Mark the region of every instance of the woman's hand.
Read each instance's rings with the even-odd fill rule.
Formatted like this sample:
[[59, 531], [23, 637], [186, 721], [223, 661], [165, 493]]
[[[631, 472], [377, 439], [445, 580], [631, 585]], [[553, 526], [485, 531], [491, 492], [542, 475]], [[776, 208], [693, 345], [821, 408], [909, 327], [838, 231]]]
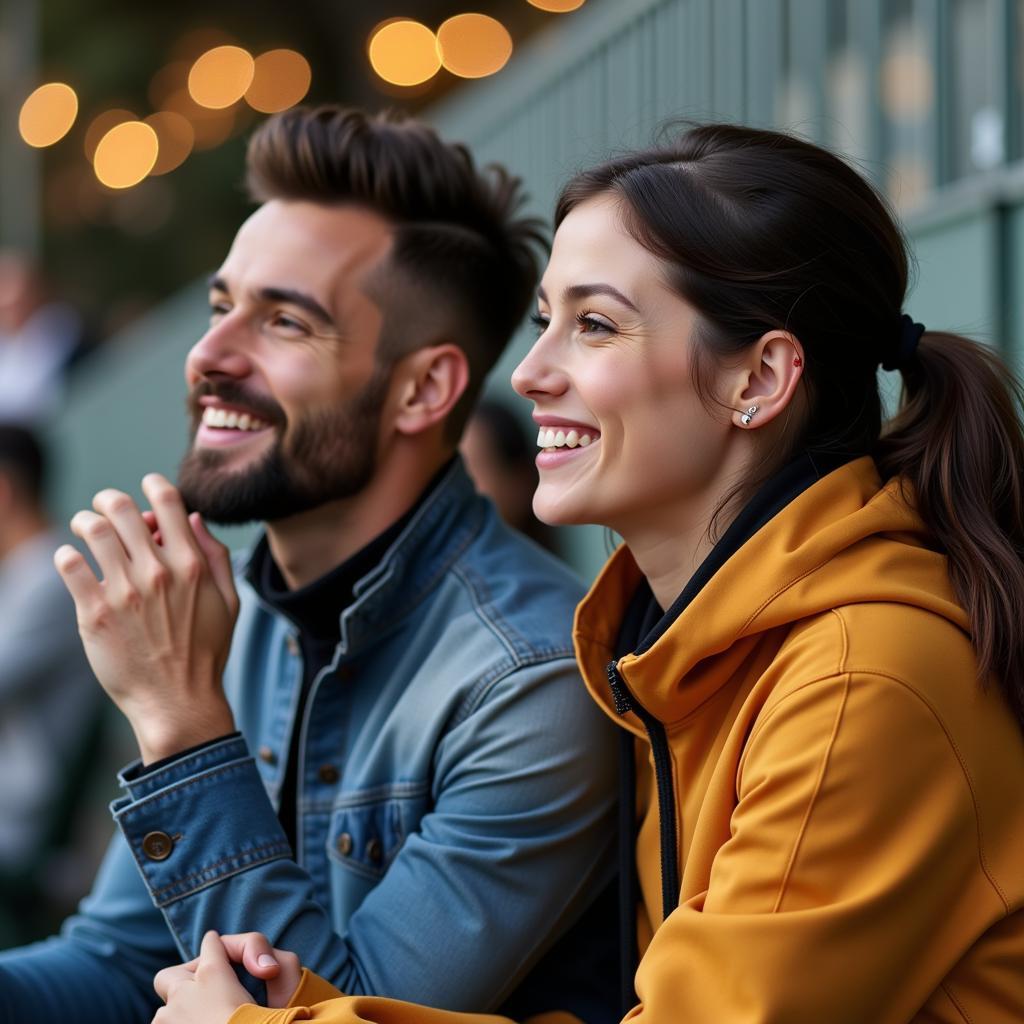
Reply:
[[252, 1002], [252, 998], [237, 979], [227, 952], [216, 931], [208, 931], [203, 939], [199, 957], [191, 962], [162, 970], [154, 977], [154, 988], [166, 1004], [154, 1015], [153, 1024], [225, 1024], [240, 1005]]
[[198, 959], [160, 971], [154, 978], [154, 987], [166, 1004], [155, 1016], [153, 1024], [225, 1024], [238, 1006], [254, 1001], [237, 980], [232, 964], [241, 964], [248, 973], [266, 982], [268, 1005], [274, 1008], [285, 1007], [301, 979], [301, 966], [295, 954], [273, 948], [263, 934], [255, 932], [220, 937], [214, 930], [205, 934]]

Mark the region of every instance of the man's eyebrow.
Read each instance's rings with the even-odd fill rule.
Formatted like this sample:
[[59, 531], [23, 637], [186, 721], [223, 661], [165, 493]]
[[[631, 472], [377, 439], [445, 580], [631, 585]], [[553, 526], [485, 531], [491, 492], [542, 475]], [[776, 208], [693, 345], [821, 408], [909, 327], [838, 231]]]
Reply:
[[267, 287], [259, 290], [257, 294], [262, 300], [270, 302], [283, 302], [291, 304], [303, 309], [326, 325], [332, 327], [336, 326], [333, 317], [314, 297], [306, 293], [291, 289], [272, 287]]
[[[332, 328], [336, 326], [333, 317], [314, 297], [306, 293], [293, 289], [274, 287], [268, 287], [258, 290], [257, 295], [262, 301], [271, 302], [285, 302], [303, 309], [324, 324]], [[208, 279], [208, 289], [230, 294], [230, 290], [221, 275], [213, 274]]]
[[[595, 295], [606, 295], [614, 299], [633, 311], [639, 313], [638, 309], [635, 304], [611, 285], [600, 283], [594, 284], [581, 284], [567, 287], [562, 293], [563, 301], [577, 301]], [[548, 296], [541, 285], [537, 290], [538, 297], [545, 303], [549, 303]]]

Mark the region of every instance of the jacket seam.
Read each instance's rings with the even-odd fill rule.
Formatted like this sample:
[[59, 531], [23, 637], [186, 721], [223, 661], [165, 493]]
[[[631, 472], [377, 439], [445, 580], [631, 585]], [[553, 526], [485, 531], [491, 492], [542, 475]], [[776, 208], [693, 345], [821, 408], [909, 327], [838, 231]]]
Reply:
[[944, 979], [940, 984], [941, 989], [966, 1023], [967, 1024], [973, 1024], [972, 1018], [952, 992]]
[[802, 820], [797, 832], [790, 855], [782, 876], [772, 913], [780, 913], [782, 901], [785, 897], [790, 879], [823, 784], [842, 722], [849, 690], [849, 676], [846, 681], [835, 715], [832, 729], [821, 758], [816, 780]]
[[127, 823], [141, 810], [151, 807], [156, 807], [176, 796], [181, 789], [194, 787], [197, 783], [205, 781], [216, 776], [236, 771], [245, 765], [254, 762], [250, 754], [246, 757], [190, 775], [171, 784], [160, 788], [134, 801], [130, 805], [119, 812], [120, 819]]
[[477, 680], [463, 700], [452, 719], [452, 728], [462, 723], [482, 705], [491, 691], [502, 681], [513, 676], [516, 672], [542, 665], [554, 665], [559, 662], [571, 662], [575, 667], [575, 661], [571, 651], [567, 651], [563, 654], [553, 655], [539, 653], [529, 658], [521, 659], [511, 664], [507, 662], [498, 665], [494, 669]]
[[[248, 868], [289, 856], [291, 852], [286, 843], [274, 841], [242, 851], [238, 854], [223, 858], [177, 879], [159, 888], [151, 888], [154, 899], [159, 899], [165, 892], [185, 886], [208, 873], [235, 861], [239, 855], [267, 854], [259, 860], [255, 860], [237, 868], [230, 874], [237, 874]], [[181, 898], [199, 890], [191, 889], [181, 894]], [[214, 881], [227, 877], [221, 873]]]

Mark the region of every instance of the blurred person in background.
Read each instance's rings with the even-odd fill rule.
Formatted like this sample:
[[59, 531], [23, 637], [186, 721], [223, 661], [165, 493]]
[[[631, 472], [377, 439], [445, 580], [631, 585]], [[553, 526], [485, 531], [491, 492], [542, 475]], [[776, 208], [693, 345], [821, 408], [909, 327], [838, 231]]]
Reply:
[[459, 447], [468, 472], [479, 492], [493, 501], [504, 521], [547, 549], [557, 553], [552, 530], [533, 514], [532, 503], [537, 481], [534, 438], [527, 434], [514, 412], [500, 402], [485, 399], [478, 404], [467, 424]]
[[86, 350], [83, 322], [77, 311], [69, 303], [56, 299], [40, 268], [27, 256], [14, 250], [0, 250], [0, 421], [33, 424], [43, 423], [58, 411], [63, 396], [67, 370]]
[[[98, 563], [102, 581], [71, 545], [58, 550], [56, 562], [78, 608], [82, 637], [98, 679], [131, 723], [142, 758], [122, 772], [124, 794], [113, 806], [118, 829], [93, 890], [58, 940], [0, 956], [0, 1019], [144, 1024], [160, 1005], [151, 983], [157, 969], [195, 955], [206, 931], [265, 930], [346, 991], [382, 994], [468, 1009], [573, 1010], [598, 1022], [615, 1016], [614, 932], [614, 881], [615, 751], [613, 731], [584, 693], [571, 654], [571, 617], [582, 588], [565, 567], [503, 524], [491, 504], [476, 493], [457, 453], [458, 440], [481, 383], [530, 305], [543, 233], [522, 213], [520, 183], [498, 167], [478, 171], [469, 154], [417, 122], [327, 107], [291, 110], [266, 121], [249, 143], [248, 185], [258, 203], [210, 284], [210, 324], [186, 360], [192, 438], [175, 487], [158, 475], [142, 480], [152, 510], [143, 515], [128, 494], [103, 490], [71, 523]], [[221, 524], [264, 520], [266, 531], [234, 575], [225, 550], [207, 533], [199, 514]]]
[[85, 764], [96, 745], [101, 713], [106, 704], [88, 665], [78, 634], [74, 606], [53, 566], [53, 553], [68, 538], [51, 526], [44, 508], [46, 465], [42, 447], [31, 431], [18, 425], [0, 424], [0, 781], [0, 939], [6, 942], [34, 937], [45, 921], [49, 902], [56, 901], [61, 880], [48, 878], [86, 777]]

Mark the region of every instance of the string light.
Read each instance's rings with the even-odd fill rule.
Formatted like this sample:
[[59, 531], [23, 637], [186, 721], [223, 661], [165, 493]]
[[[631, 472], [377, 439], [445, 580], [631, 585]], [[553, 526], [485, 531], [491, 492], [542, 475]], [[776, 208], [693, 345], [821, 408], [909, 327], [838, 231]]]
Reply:
[[414, 86], [429, 80], [439, 71], [441, 65], [436, 36], [426, 25], [410, 19], [392, 19], [377, 26], [372, 33], [368, 45], [369, 60], [375, 72], [384, 80], [392, 84], [402, 86]]
[[19, 116], [19, 131], [22, 138], [28, 145], [38, 148], [46, 147], [54, 144], [65, 136], [75, 122], [79, 106], [77, 94], [68, 84], [58, 82], [41, 85], [28, 96], [22, 105]]
[[207, 51], [194, 62], [188, 76], [188, 91], [197, 104], [213, 109], [221, 109], [231, 106], [243, 97], [253, 81], [255, 66], [253, 58], [246, 50], [234, 45], [222, 45]]
[[151, 126], [140, 121], [127, 121], [114, 126], [99, 140], [93, 161], [94, 172], [100, 182], [110, 188], [121, 189], [136, 185], [146, 177], [155, 165], [159, 151], [158, 135]]
[[450, 18], [441, 25], [437, 33], [437, 48], [444, 67], [453, 74], [465, 78], [480, 78], [496, 73], [508, 62], [513, 49], [513, 42], [509, 32], [501, 22], [484, 14], [474, 13], [465, 13]]
[[255, 57], [253, 79], [244, 95], [247, 103], [254, 109], [262, 113], [273, 113], [284, 110], [300, 102], [310, 89], [312, 75], [309, 63], [300, 53], [289, 49], [274, 49]]

